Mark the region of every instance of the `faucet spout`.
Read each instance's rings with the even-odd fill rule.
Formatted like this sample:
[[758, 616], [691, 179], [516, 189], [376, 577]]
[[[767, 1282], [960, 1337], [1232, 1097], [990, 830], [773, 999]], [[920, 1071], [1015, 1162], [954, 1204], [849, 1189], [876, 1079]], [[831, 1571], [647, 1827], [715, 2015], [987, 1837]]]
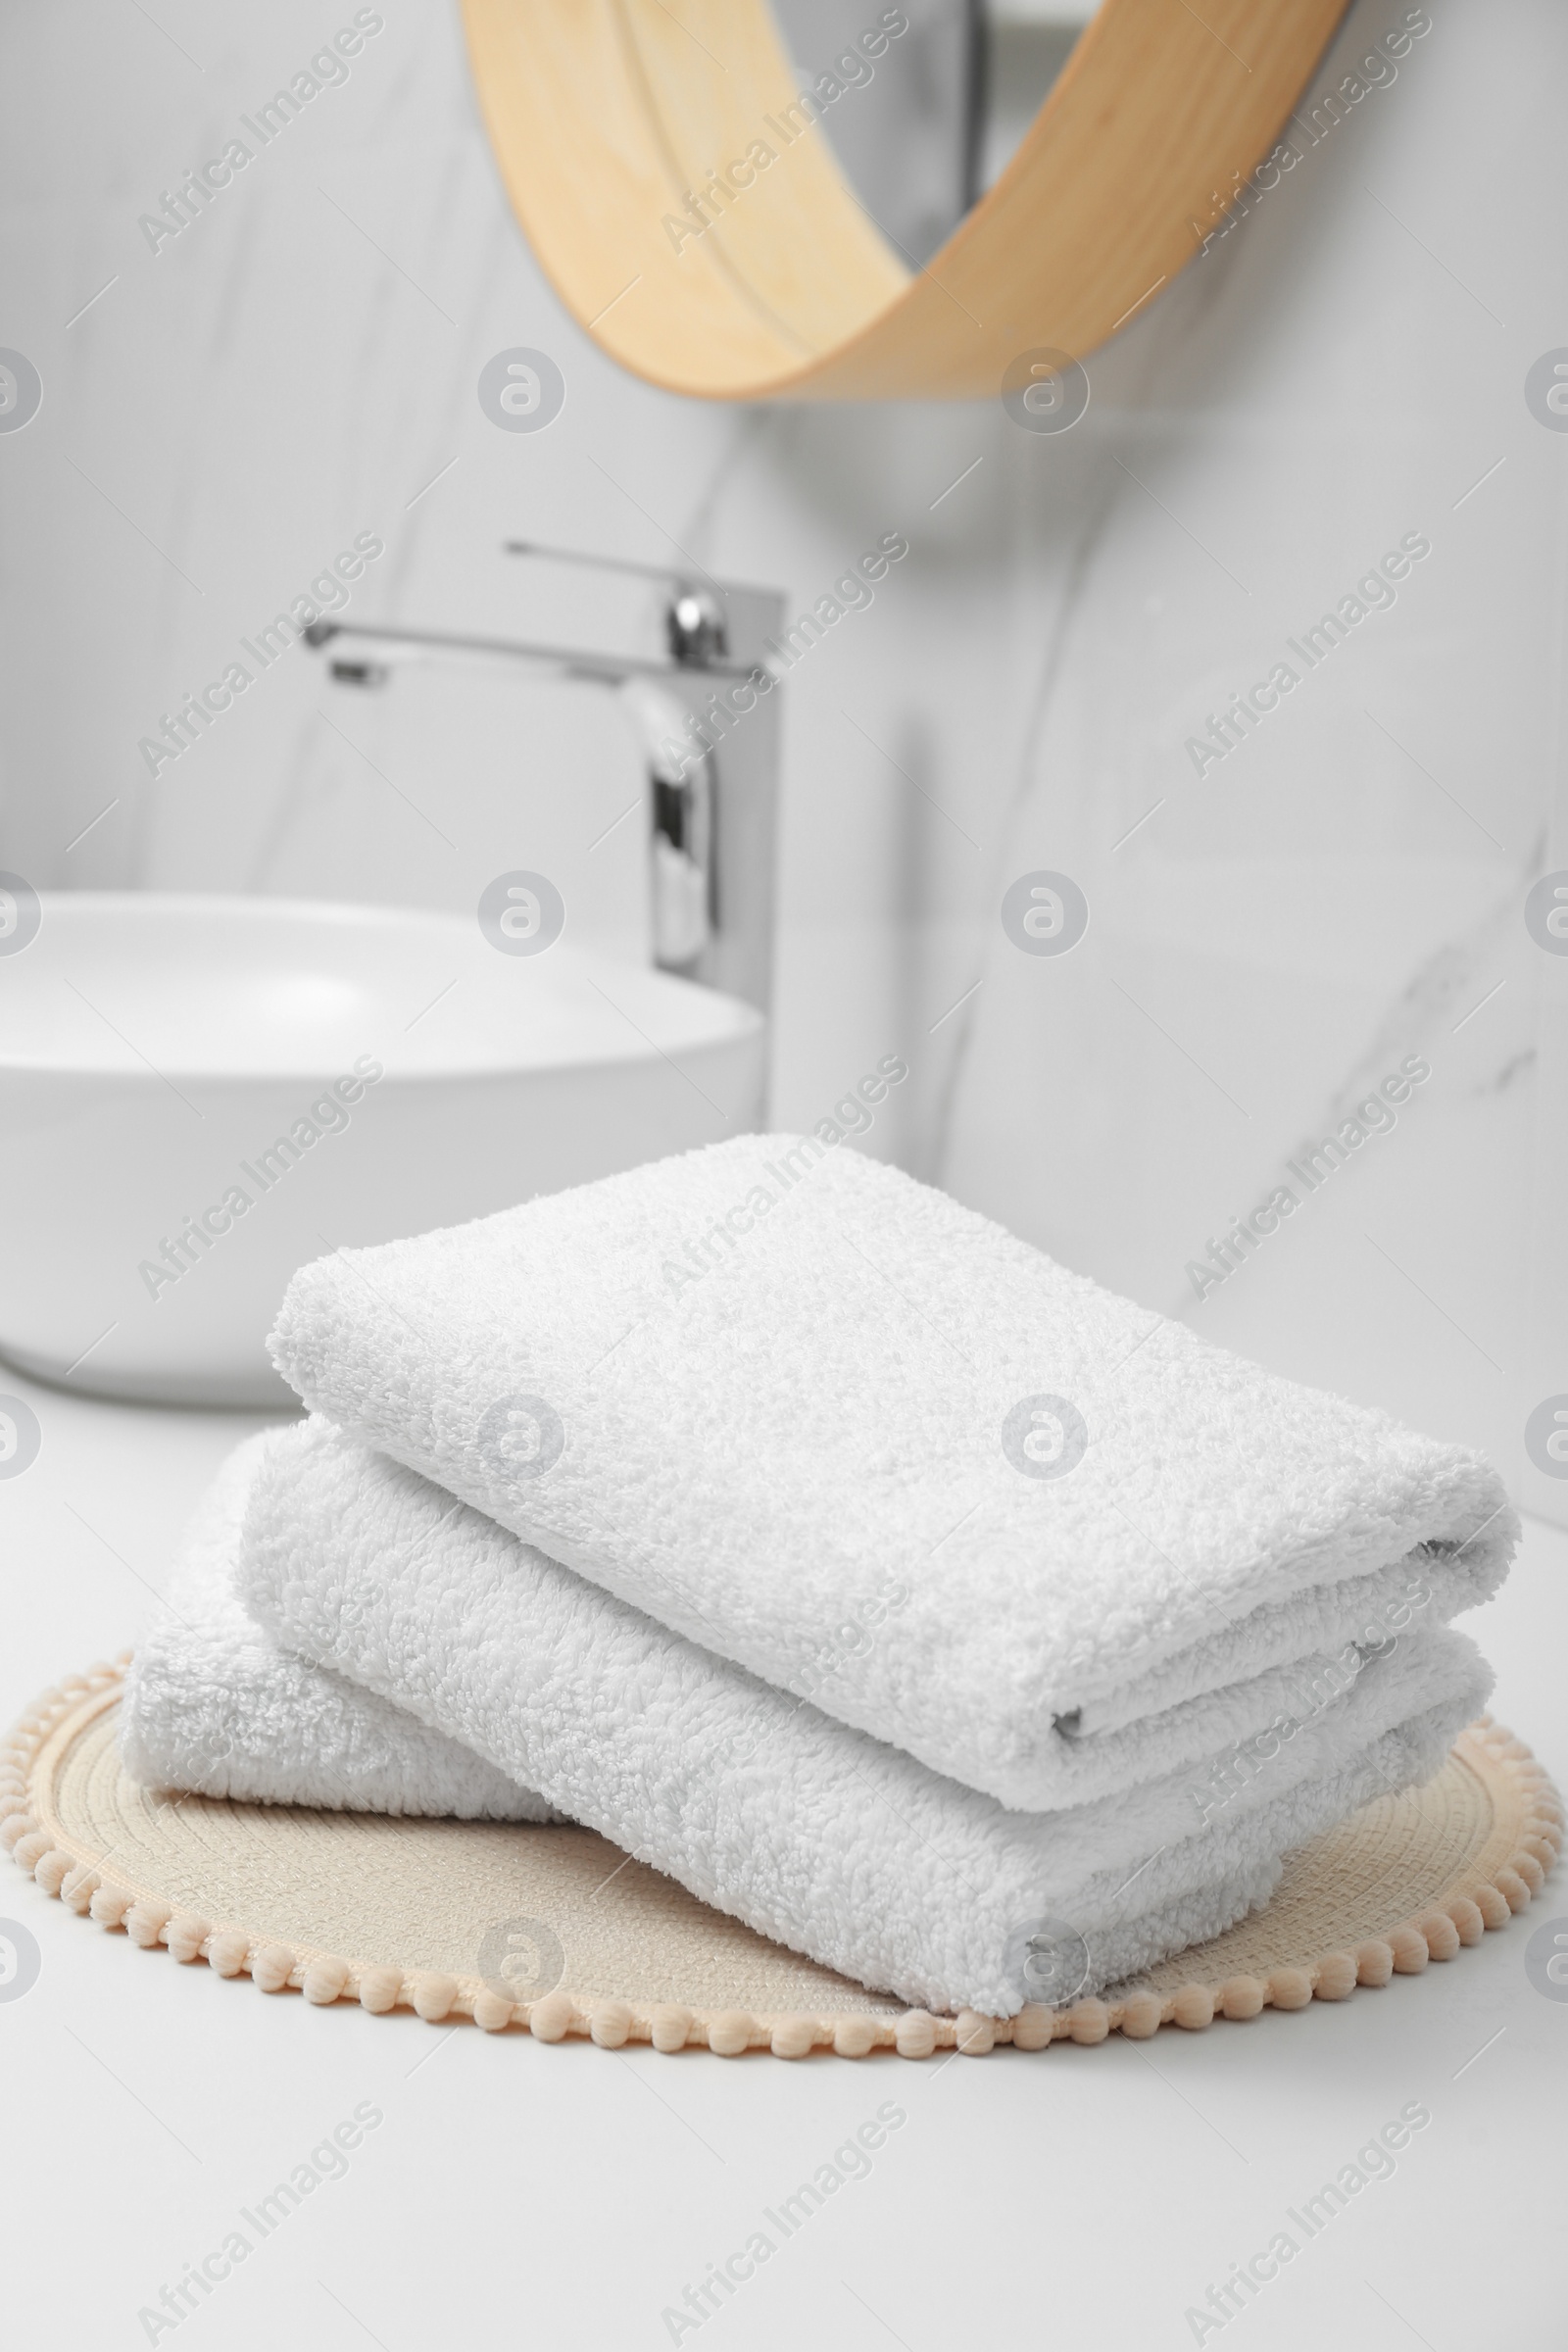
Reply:
[[[422, 660], [463, 660], [514, 662], [541, 674], [551, 674], [614, 687], [634, 678], [672, 679], [682, 676], [685, 664], [553, 646], [527, 641], [319, 618], [306, 627], [303, 638], [314, 650], [321, 650], [341, 639], [371, 644], [382, 649], [381, 673], [393, 662], [411, 662]], [[741, 680], [751, 675], [754, 664], [743, 667], [721, 664], [705, 666], [705, 676]], [[343, 663], [344, 656], [337, 655], [333, 664]]]

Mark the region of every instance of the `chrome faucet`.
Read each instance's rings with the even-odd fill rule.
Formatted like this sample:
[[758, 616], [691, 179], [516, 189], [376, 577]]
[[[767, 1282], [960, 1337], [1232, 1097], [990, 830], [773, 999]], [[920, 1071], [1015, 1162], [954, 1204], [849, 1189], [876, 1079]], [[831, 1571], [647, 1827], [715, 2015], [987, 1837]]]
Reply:
[[506, 553], [642, 575], [666, 587], [662, 625], [670, 660], [663, 662], [543, 645], [322, 618], [306, 627], [306, 643], [318, 650], [330, 647], [329, 674], [341, 683], [377, 688], [396, 662], [416, 659], [495, 659], [614, 689], [628, 709], [643, 748], [650, 788], [650, 890], [655, 962], [663, 970], [738, 997], [765, 1013], [769, 1006], [774, 924], [775, 830], [779, 760], [778, 684], [763, 650], [783, 623], [781, 593], [518, 541], [506, 543]]

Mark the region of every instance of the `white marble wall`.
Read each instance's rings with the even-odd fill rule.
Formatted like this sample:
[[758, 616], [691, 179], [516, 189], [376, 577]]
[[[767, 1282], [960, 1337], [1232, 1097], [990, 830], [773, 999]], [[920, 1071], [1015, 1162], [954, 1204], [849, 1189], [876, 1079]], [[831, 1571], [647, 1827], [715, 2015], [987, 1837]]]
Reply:
[[[435, 671], [358, 697], [293, 650], [178, 761], [148, 777], [137, 741], [362, 530], [387, 543], [354, 594], [362, 615], [628, 643], [652, 621], [642, 593], [522, 568], [497, 552], [507, 534], [704, 564], [810, 598], [883, 530], [906, 532], [912, 555], [788, 682], [776, 1115], [811, 1119], [871, 1055], [902, 1051], [915, 1073], [869, 1139], [1094, 1274], [1268, 1362], [1489, 1445], [1519, 1478], [1524, 1413], [1568, 1384], [1568, 1255], [1560, 1246], [1565, 963], [1531, 947], [1519, 911], [1530, 873], [1568, 860], [1560, 780], [1565, 437], [1535, 421], [1521, 389], [1530, 363], [1568, 338], [1557, 114], [1568, 29], [1549, 0], [1432, 0], [1432, 29], [1342, 123], [1091, 368], [1091, 410], [1068, 435], [1023, 433], [996, 407], [728, 412], [675, 402], [618, 375], [563, 316], [503, 208], [446, 0], [386, 0], [383, 30], [179, 237], [150, 252], [137, 220], [355, 16], [348, 4], [162, 0], [153, 17], [111, 0], [67, 0], [0, 26], [0, 225], [11, 260], [0, 335], [41, 370], [45, 405], [25, 432], [0, 436], [0, 623], [13, 665], [0, 766], [0, 860], [43, 885], [236, 889], [470, 906], [496, 870], [528, 863], [557, 877], [579, 934], [636, 956], [644, 934], [636, 825], [590, 845], [638, 789], [636, 756], [614, 709], [578, 689]], [[1184, 1265], [1283, 1180], [1283, 1161], [1413, 1052], [1433, 1075], [1338, 1176], [1200, 1303]], [[1432, 552], [1244, 746], [1198, 777], [1185, 739], [1409, 531]], [[516, 343], [551, 351], [568, 384], [564, 415], [538, 436], [498, 432], [474, 398], [483, 361]], [[1005, 885], [1034, 867], [1073, 874], [1093, 910], [1084, 942], [1061, 959], [1019, 955], [997, 917]], [[1405, 12], [1358, 0], [1320, 80], [1333, 81]], [[1530, 1499], [1559, 1505], [1568, 1484], [1529, 1475]]]
[[[1561, 1236], [1564, 966], [1527, 937], [1522, 905], [1532, 876], [1568, 860], [1560, 762], [1566, 440], [1527, 410], [1523, 378], [1538, 355], [1568, 337], [1553, 253], [1566, 225], [1553, 99], [1568, 26], [1545, 7], [1438, 7], [1430, 30], [1330, 133], [1295, 136], [1301, 160], [1093, 373], [1100, 400], [1073, 436], [1040, 442], [1040, 466], [1094, 477], [1100, 491], [1000, 873], [1059, 867], [1087, 893], [1093, 917], [1082, 946], [1060, 959], [1020, 955], [994, 925], [963, 1046], [944, 1172], [954, 1188], [1099, 1277], [1254, 1357], [1492, 1446], [1539, 1508], [1560, 1507], [1565, 1489], [1521, 1460], [1524, 1416], [1544, 1395], [1568, 1389]], [[1432, 1077], [1312, 1195], [1286, 1169], [1411, 1054], [1428, 1059]], [[1432, 549], [1313, 670], [1289, 646], [1408, 533]], [[1223, 760], [1195, 761], [1187, 741], [1282, 658], [1301, 679]], [[1186, 1268], [1283, 1183], [1300, 1204], [1218, 1284]], [[1317, 86], [1338, 82], [1403, 10], [1360, 5]]]

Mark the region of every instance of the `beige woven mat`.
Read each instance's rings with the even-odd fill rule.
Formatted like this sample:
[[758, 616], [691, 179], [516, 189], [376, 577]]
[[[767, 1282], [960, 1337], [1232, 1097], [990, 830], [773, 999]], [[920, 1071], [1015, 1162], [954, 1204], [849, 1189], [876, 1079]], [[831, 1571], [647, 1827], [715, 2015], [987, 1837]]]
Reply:
[[142, 1789], [122, 1771], [116, 1736], [122, 1666], [76, 1678], [39, 1702], [0, 1750], [0, 1837], [46, 1890], [137, 1941], [317, 2002], [355, 1998], [372, 2011], [408, 2006], [429, 2019], [466, 2014], [489, 2030], [524, 2025], [544, 2040], [578, 2034], [612, 2047], [630, 2040], [801, 2056], [817, 2046], [856, 2056], [885, 2046], [914, 2057], [955, 2045], [976, 2055], [1003, 2041], [1037, 2049], [1054, 2037], [1097, 2042], [1112, 2030], [1133, 2035], [1330, 1999], [1450, 1957], [1528, 1903], [1558, 1852], [1563, 1813], [1548, 1780], [1524, 1744], [1484, 1718], [1462, 1735], [1442, 1772], [1423, 1788], [1377, 1802], [1293, 1855], [1266, 1911], [1103, 1996], [1054, 2011], [1035, 2003], [1008, 2021], [909, 2011], [764, 1939], [584, 1829], [405, 1820], [231, 1803]]

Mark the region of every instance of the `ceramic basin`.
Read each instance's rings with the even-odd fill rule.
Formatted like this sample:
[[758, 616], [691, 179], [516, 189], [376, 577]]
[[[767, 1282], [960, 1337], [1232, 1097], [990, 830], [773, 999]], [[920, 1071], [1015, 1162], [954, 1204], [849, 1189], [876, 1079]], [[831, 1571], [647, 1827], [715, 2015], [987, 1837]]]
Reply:
[[443, 913], [306, 902], [148, 894], [44, 894], [37, 933], [0, 957], [0, 1354], [35, 1377], [102, 1395], [184, 1403], [277, 1404], [288, 1397], [263, 1341], [292, 1271], [321, 1253], [457, 1222], [760, 1124], [765, 1023], [750, 1005], [661, 973], [596, 956], [558, 939], [544, 954], [498, 953], [474, 921]]

